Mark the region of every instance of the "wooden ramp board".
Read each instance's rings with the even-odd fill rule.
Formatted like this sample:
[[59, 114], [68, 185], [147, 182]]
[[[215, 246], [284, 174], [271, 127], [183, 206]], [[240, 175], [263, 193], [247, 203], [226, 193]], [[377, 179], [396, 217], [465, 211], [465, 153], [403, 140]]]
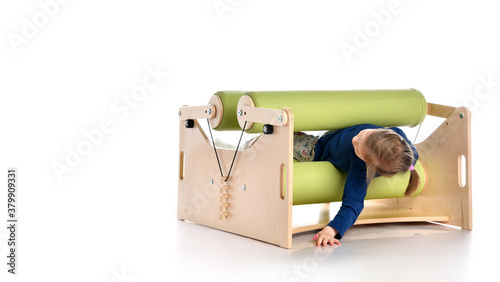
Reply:
[[402, 207], [392, 206], [373, 202], [365, 203], [365, 207], [363, 211], [354, 225], [363, 224], [381, 223], [408, 222], [433, 221], [449, 221], [449, 216], [432, 213], [405, 208]]
[[[365, 207], [355, 223], [355, 225], [367, 224], [384, 223], [407, 222], [417, 222], [430, 221], [445, 222], [449, 220], [449, 216], [436, 214], [423, 211], [414, 210], [402, 207], [392, 206], [369, 201], [365, 201]], [[321, 229], [325, 227], [334, 216], [330, 217], [330, 209], [328, 204], [320, 207], [319, 217], [316, 224], [302, 226], [294, 225], [292, 232], [294, 234], [308, 231]]]

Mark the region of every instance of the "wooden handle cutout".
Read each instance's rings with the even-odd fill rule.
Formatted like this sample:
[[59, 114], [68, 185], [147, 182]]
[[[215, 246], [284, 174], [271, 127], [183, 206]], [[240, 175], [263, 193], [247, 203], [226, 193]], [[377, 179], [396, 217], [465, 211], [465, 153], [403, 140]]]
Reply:
[[286, 188], [287, 184], [286, 177], [287, 177], [286, 172], [286, 168], [285, 164], [282, 163], [280, 167], [280, 196], [282, 200], [284, 200], [286, 195]]

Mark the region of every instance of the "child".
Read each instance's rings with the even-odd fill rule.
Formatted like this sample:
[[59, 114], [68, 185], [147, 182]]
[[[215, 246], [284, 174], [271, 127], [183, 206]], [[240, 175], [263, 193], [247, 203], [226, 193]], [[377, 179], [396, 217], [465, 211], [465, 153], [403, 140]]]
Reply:
[[341, 208], [333, 220], [315, 236], [316, 244], [325, 246], [330, 245], [340, 244], [339, 240], [344, 234], [355, 222], [364, 207], [364, 200], [369, 182], [375, 177], [382, 176], [389, 177], [401, 172], [411, 171], [409, 183], [405, 193], [407, 197], [412, 195], [418, 188], [420, 179], [418, 174], [414, 169], [418, 156], [416, 149], [401, 129], [395, 127], [385, 128], [369, 124], [364, 124], [330, 132], [320, 138], [297, 132], [294, 137], [294, 158], [300, 161], [329, 161], [336, 167], [346, 172], [347, 176], [344, 188]]

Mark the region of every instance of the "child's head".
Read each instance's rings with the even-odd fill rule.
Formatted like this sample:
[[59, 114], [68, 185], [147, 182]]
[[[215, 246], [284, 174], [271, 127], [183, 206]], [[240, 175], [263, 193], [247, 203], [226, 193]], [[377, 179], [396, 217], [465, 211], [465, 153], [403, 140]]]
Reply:
[[[409, 170], [414, 161], [413, 151], [407, 141], [394, 131], [389, 129], [368, 129], [362, 131], [356, 136], [352, 140], [355, 151], [359, 158], [365, 161], [367, 168], [367, 181], [371, 181], [377, 174], [381, 176], [392, 176], [400, 172], [405, 172]], [[415, 170], [411, 170], [409, 185], [405, 192], [405, 196], [411, 196], [417, 189], [419, 185], [419, 175]]]

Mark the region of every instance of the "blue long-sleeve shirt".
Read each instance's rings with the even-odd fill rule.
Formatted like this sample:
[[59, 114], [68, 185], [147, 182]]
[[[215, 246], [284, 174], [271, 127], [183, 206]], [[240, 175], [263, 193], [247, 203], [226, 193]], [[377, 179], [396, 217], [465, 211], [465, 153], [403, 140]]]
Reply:
[[[377, 129], [382, 127], [370, 124], [362, 124], [351, 127], [326, 134], [318, 140], [315, 150], [315, 154], [314, 161], [329, 161], [336, 167], [347, 173], [347, 176], [343, 192], [342, 205], [336, 216], [328, 225], [335, 229], [338, 233], [335, 238], [340, 239], [349, 228], [354, 224], [364, 207], [364, 199], [366, 195], [368, 185], [366, 179], [366, 163], [355, 154], [354, 148], [351, 139], [364, 129]], [[417, 151], [413, 144], [409, 141], [403, 131], [396, 127], [388, 128], [393, 130], [406, 140], [411, 147], [415, 157], [415, 164], [418, 157]]]

